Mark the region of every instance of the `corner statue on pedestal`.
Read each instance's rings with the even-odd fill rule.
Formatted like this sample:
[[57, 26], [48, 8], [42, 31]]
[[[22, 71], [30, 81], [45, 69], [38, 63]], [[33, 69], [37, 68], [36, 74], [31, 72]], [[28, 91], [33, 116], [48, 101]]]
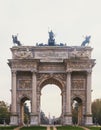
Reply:
[[52, 29], [49, 33], [48, 31], [49, 35], [48, 44], [50, 46], [55, 46], [55, 41], [54, 36], [55, 36], [53, 32], [52, 33]]
[[81, 46], [86, 46], [84, 45], [89, 44], [91, 36], [86, 36], [84, 41], [82, 42]]
[[21, 46], [21, 44], [17, 37], [17, 35], [12, 35], [13, 43], [19, 45], [17, 46]]

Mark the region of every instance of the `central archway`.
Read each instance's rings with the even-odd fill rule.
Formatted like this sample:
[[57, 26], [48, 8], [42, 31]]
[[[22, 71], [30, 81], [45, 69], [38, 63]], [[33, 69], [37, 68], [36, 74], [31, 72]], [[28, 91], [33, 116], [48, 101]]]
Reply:
[[[53, 84], [49, 84], [47, 85], [46, 85], [42, 88], [41, 93], [41, 110], [44, 114], [44, 116], [45, 117], [41, 117], [41, 124], [44, 123], [45, 125], [45, 121], [44, 120], [46, 119], [47, 120], [48, 118], [48, 122], [46, 121], [46, 123], [49, 123], [53, 124], [55, 121], [55, 123], [59, 123], [62, 111], [62, 107], [61, 102], [62, 101], [61, 98], [61, 91], [59, 87]], [[50, 119], [51, 122], [49, 122]], [[46, 118], [44, 119], [42, 118]]]
[[[57, 100], [58, 103], [60, 99], [60, 104], [59, 105], [61, 106], [58, 107], [57, 108], [59, 108], [60, 107], [60, 113], [57, 115], [56, 115], [57, 119], [55, 119], [55, 114], [51, 115], [52, 117], [53, 115], [52, 119], [53, 117], [53, 120], [57, 120], [54, 122], [61, 123], [61, 118], [63, 114], [63, 105], [64, 107], [63, 103], [64, 105], [63, 100], [63, 94], [62, 94], [64, 91], [64, 84], [59, 81], [59, 79], [54, 78], [56, 77], [50, 77], [49, 75], [49, 77], [45, 79], [46, 78], [42, 79], [42, 81], [39, 86], [40, 92], [40, 106], [42, 106], [41, 102], [42, 96], [42, 90], [46, 88], [46, 87], [50, 87], [50, 89], [48, 93], [48, 97], [49, 99], [49, 95], [50, 91], [52, 93], [54, 90], [55, 87], [55, 93], [58, 93], [58, 97], [61, 98]], [[47, 112], [48, 116], [48, 120], [50, 117], [51, 112], [52, 111], [49, 111]], [[55, 111], [56, 108], [54, 107], [52, 106], [54, 109]], [[57, 101], [54, 99], [53, 99], [53, 101]], [[51, 98], [53, 98], [52, 96], [51, 94]], [[44, 102], [43, 105], [44, 106], [45, 106]], [[49, 102], [49, 100], [46, 101]], [[53, 91], [52, 89], [53, 87]], [[56, 105], [56, 102], [55, 103]], [[48, 107], [49, 109], [49, 106]]]

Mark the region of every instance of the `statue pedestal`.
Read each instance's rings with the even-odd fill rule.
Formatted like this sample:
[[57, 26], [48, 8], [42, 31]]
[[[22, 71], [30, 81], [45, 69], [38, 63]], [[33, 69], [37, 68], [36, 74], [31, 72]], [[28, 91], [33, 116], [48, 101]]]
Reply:
[[30, 118], [30, 125], [32, 126], [39, 125], [39, 121], [38, 116], [39, 115], [31, 113]]
[[64, 116], [64, 121], [63, 125], [72, 125], [72, 118], [71, 114], [67, 114], [65, 115]]
[[14, 114], [10, 116], [10, 125], [15, 126], [19, 125], [18, 124], [18, 115], [16, 114]]

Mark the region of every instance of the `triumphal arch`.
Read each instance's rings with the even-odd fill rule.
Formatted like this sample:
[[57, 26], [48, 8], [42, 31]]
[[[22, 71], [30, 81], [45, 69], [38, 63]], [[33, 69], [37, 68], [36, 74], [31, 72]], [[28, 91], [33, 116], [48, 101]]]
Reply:
[[79, 115], [78, 122], [81, 126], [81, 124], [86, 125], [91, 125], [92, 123], [91, 101], [91, 85], [92, 69], [95, 64], [95, 60], [91, 58], [92, 47], [88, 46], [67, 46], [61, 43], [60, 45], [56, 45], [54, 40], [52, 36], [52, 34], [49, 38], [48, 45], [38, 44], [35, 46], [13, 46], [11, 49], [12, 55], [12, 59], [9, 59], [9, 63], [8, 63], [11, 69], [11, 78], [12, 76], [11, 82], [12, 80], [11, 91], [12, 98], [11, 107], [11, 114], [10, 124], [13, 125], [17, 125], [23, 123], [23, 118], [22, 107], [23, 103], [27, 100], [28, 100], [32, 101], [31, 102], [30, 125], [39, 125], [40, 123], [40, 106], [41, 94], [41, 90], [45, 85], [50, 84], [54, 84], [58, 86], [61, 90], [62, 103], [61, 118], [61, 124], [66, 125], [71, 125], [73, 124], [72, 119], [72, 104], [73, 100], [76, 100], [79, 104]]

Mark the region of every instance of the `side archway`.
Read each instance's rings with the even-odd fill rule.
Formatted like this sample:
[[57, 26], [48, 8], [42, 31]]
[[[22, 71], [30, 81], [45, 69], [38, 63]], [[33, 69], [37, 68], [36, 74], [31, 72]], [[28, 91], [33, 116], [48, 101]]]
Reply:
[[72, 118], [73, 124], [75, 124], [82, 125], [83, 123], [83, 103], [81, 98], [79, 97], [74, 97], [72, 101], [73, 101], [72, 106]]
[[[19, 111], [18, 109], [19, 113], [18, 114], [19, 118], [19, 122], [18, 120], [19, 125], [29, 124], [30, 120], [30, 115], [31, 103], [30, 98], [29, 98], [25, 96], [25, 98], [23, 95], [23, 97], [19, 99], [18, 107]], [[29, 102], [29, 103], [28, 104], [28, 102]]]

